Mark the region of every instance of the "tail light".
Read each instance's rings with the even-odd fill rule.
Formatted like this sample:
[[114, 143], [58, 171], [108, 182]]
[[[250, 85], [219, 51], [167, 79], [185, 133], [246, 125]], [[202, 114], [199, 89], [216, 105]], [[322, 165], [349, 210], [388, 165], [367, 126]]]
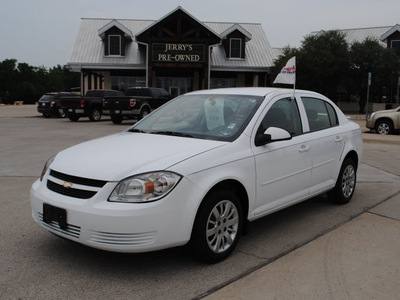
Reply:
[[80, 104], [80, 105], [83, 109], [84, 105], [84, 101], [85, 100], [81, 99]]
[[130, 107], [134, 107], [136, 103], [136, 99], [130, 99]]

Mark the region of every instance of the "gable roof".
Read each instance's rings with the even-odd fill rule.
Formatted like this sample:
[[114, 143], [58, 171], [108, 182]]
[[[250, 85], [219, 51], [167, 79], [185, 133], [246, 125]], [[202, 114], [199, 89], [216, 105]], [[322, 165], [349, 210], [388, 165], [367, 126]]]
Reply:
[[235, 24], [223, 32], [221, 33], [221, 37], [224, 38], [225, 38], [231, 33], [237, 30], [243, 34], [246, 38], [246, 42], [252, 39], [252, 35], [239, 24], [235, 23], [237, 24]]
[[115, 19], [114, 19], [108, 23], [98, 30], [98, 35], [103, 39], [105, 35], [106, 32], [113, 27], [116, 27], [122, 31], [125, 35], [125, 37], [131, 40], [133, 36], [131, 31]]
[[166, 20], [173, 15], [180, 12], [186, 15], [194, 21], [198, 23], [199, 25], [203, 26], [204, 29], [208, 31], [212, 34], [218, 39], [220, 39], [220, 36], [211, 29], [204, 23], [200, 21], [185, 10], [182, 7], [178, 6], [177, 8], [166, 15], [160, 19], [154, 22], [153, 23], [136, 34], [136, 40], [140, 40], [142, 35], [146, 32], [152, 29], [152, 28]]
[[400, 25], [398, 24], [397, 24], [394, 26], [380, 37], [381, 41], [385, 42], [389, 36], [390, 36], [397, 31], [399, 31], [400, 33]]

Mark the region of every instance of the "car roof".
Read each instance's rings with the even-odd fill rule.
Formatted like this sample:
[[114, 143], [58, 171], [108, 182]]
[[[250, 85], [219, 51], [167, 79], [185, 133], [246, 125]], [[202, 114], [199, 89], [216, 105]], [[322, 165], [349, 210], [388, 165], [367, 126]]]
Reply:
[[[196, 91], [188, 93], [187, 94], [193, 95], [198, 94], [196, 95], [205, 94], [220, 94], [241, 95], [264, 96], [271, 95], [276, 95], [292, 93], [293, 95], [293, 89], [285, 88], [274, 88], [266, 87], [268, 88], [252, 87], [245, 87], [241, 88], [223, 88], [219, 89], [201, 90]], [[322, 95], [318, 93], [312, 91], [302, 90], [295, 90], [295, 93], [311, 95], [327, 98]]]
[[75, 94], [71, 92], [47, 92], [49, 93], [45, 93], [45, 95], [50, 95], [65, 94]]

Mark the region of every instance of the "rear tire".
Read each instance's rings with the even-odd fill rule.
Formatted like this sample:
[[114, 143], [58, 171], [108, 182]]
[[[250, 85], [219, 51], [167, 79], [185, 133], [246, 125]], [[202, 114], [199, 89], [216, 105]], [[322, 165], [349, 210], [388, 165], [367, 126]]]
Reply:
[[243, 219], [241, 203], [235, 194], [229, 190], [216, 190], [206, 197], [203, 202], [198, 211], [193, 229], [191, 240], [192, 250], [197, 259], [209, 263], [215, 263], [223, 260], [230, 255], [238, 243], [242, 230], [242, 223]]
[[139, 120], [140, 120], [146, 117], [150, 112], [151, 111], [147, 108], [143, 108], [141, 112], [140, 111]]
[[332, 190], [328, 192], [328, 198], [333, 202], [339, 204], [344, 204], [348, 203], [351, 199], [354, 193], [356, 185], [356, 164], [352, 159], [348, 158], [343, 162], [335, 187]]

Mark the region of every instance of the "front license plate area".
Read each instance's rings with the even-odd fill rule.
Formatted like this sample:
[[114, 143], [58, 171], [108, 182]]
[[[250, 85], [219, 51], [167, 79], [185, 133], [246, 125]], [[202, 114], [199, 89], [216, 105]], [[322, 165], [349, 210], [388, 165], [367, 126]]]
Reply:
[[60, 208], [44, 203], [43, 206], [43, 221], [49, 225], [52, 221], [57, 222], [62, 230], [66, 230], [67, 228], [67, 214], [65, 209]]

